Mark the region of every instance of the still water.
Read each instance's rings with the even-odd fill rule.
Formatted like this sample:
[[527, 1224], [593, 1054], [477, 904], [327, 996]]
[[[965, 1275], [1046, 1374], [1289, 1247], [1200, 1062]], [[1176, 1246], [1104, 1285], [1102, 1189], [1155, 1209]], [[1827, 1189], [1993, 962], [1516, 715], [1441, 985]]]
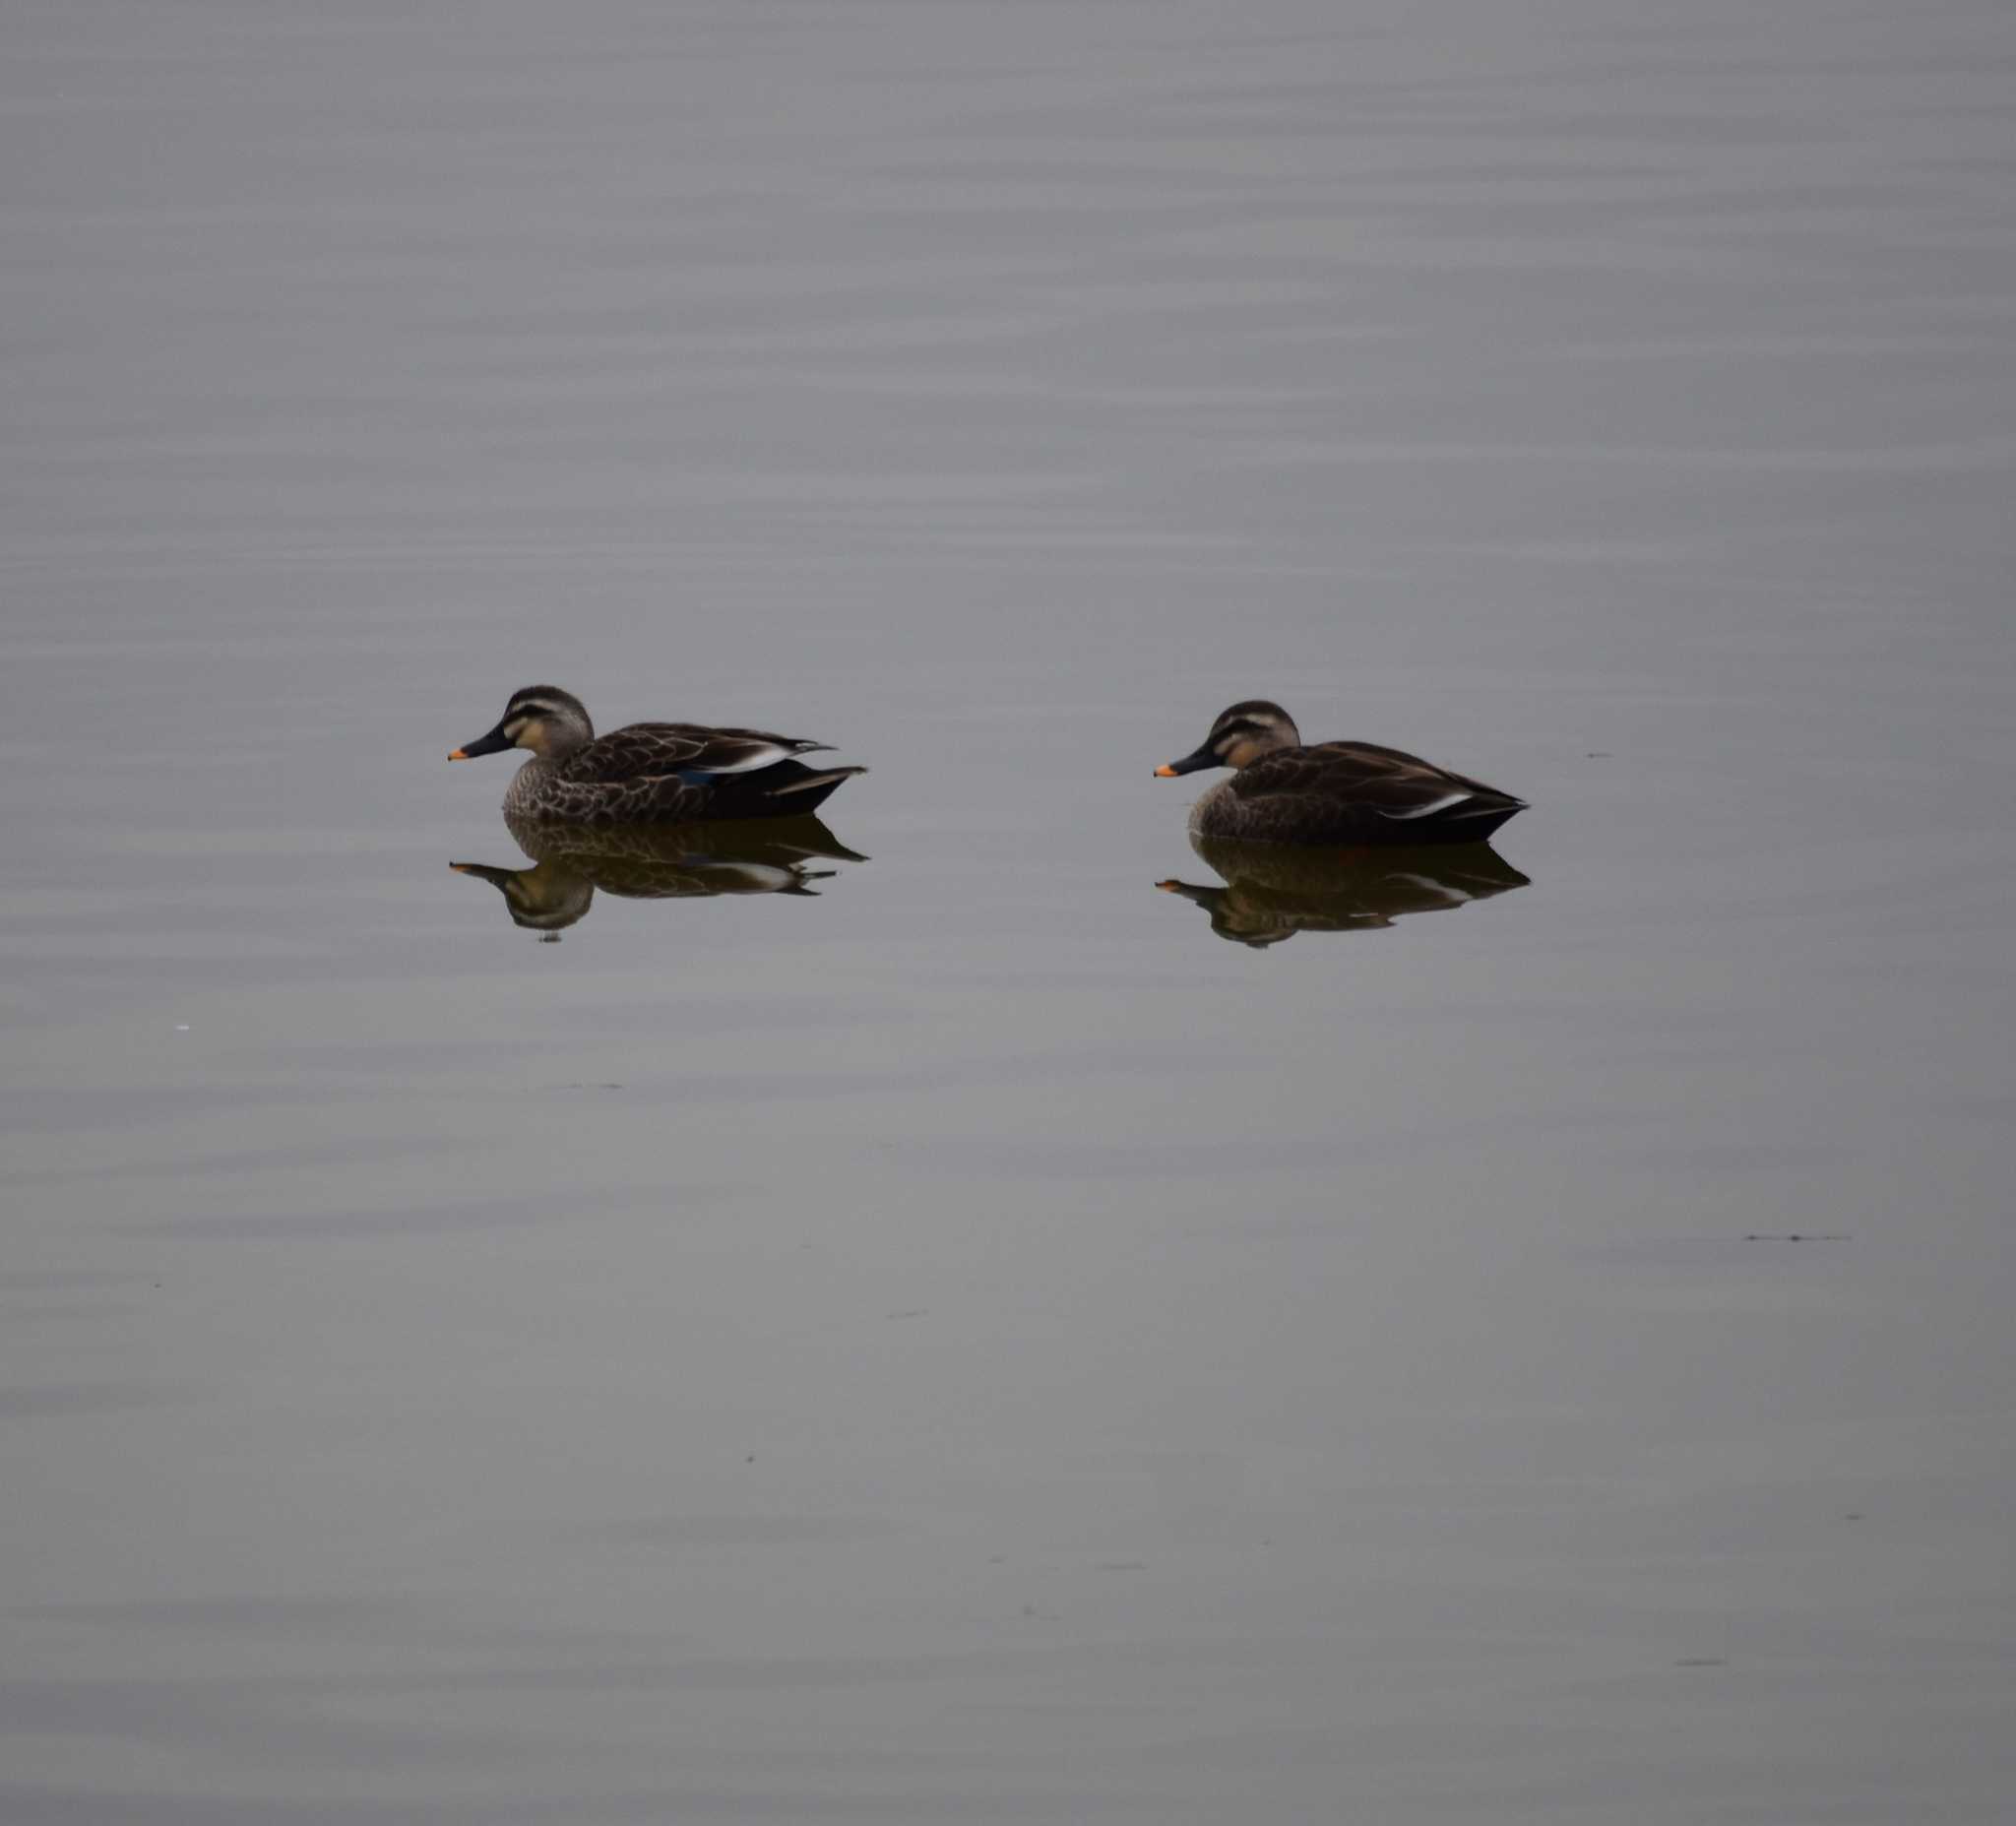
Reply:
[[[0, 1815], [12, 1824], [802, 1820], [1129, 1823], [2000, 1822], [2012, 1788], [2010, 1033], [2016, 16], [2001, 4], [1047, 4], [104, 5], [15, 5], [0, 72], [7, 1017], [0, 1170]], [[498, 814], [510, 762], [441, 762], [531, 681], [577, 691], [603, 725], [672, 716], [787, 729], [865, 766], [807, 828], [523, 850]], [[1307, 731], [1409, 746], [1533, 800], [1489, 850], [1329, 867], [1192, 850], [1182, 783], [1150, 778], [1245, 695], [1281, 698]]]

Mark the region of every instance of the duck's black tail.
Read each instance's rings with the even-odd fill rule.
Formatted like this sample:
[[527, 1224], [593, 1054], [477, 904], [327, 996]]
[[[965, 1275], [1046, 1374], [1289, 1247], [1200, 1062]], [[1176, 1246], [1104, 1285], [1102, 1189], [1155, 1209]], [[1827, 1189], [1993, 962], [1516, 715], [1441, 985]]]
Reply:
[[1411, 841], [1460, 842], [1465, 843], [1485, 841], [1500, 827], [1519, 812], [1529, 808], [1529, 802], [1485, 787], [1468, 802], [1424, 822], [1434, 827]]
[[785, 760], [747, 775], [717, 777], [707, 814], [709, 818], [795, 817], [810, 813], [850, 777], [867, 772], [865, 767], [813, 768], [795, 760]]

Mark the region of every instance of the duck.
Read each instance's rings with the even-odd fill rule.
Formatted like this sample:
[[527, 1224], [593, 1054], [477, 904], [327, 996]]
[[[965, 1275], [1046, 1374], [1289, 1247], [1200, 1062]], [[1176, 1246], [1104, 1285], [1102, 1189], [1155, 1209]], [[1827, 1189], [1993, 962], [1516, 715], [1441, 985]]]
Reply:
[[1204, 742], [1190, 754], [1155, 769], [1157, 778], [1174, 778], [1205, 769], [1228, 766], [1234, 771], [1193, 805], [1189, 827], [1196, 836], [1301, 845], [1433, 845], [1482, 842], [1529, 802], [1406, 752], [1372, 743], [1339, 739], [1305, 746], [1292, 718], [1276, 702], [1251, 698], [1221, 712]]
[[449, 761], [467, 760], [516, 747], [531, 755], [513, 777], [502, 806], [507, 818], [596, 827], [807, 815], [846, 781], [866, 768], [809, 766], [796, 757], [830, 749], [830, 744], [742, 727], [718, 727], [686, 723], [640, 723], [598, 736], [582, 700], [556, 686], [535, 685], [512, 693], [501, 719], [489, 732], [450, 752]]

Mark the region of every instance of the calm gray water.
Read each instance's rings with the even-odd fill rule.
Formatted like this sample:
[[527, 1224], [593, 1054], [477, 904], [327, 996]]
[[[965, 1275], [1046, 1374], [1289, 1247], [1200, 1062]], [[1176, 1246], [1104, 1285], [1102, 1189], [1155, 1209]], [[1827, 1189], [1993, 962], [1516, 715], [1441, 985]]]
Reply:
[[[1983, 4], [898, 3], [322, 6], [49, 0], [8, 8], [0, 91], [6, 1034], [0, 1123], [0, 1816], [14, 1826], [851, 1820], [1123, 1826], [2003, 1822], [2012, 1791], [2011, 860], [2016, 262], [2016, 13]], [[604, 724], [669, 715], [780, 726], [868, 765], [794, 851], [523, 856], [497, 812], [510, 763], [442, 764], [535, 679], [575, 689]], [[1306, 731], [1411, 746], [1533, 799], [1484, 857], [1228, 884], [1184, 837], [1193, 782], [1150, 778], [1248, 694], [1284, 698]]]

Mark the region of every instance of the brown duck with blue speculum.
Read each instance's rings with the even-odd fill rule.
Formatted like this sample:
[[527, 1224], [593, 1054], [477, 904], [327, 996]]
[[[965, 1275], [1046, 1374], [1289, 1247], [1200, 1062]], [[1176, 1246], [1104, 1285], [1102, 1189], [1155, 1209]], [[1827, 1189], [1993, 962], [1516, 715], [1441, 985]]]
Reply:
[[1272, 701], [1247, 699], [1220, 714], [1205, 741], [1190, 754], [1156, 769], [1157, 777], [1172, 778], [1208, 768], [1229, 767], [1233, 774], [1208, 790], [1193, 806], [1189, 826], [1198, 836], [1303, 845], [1437, 845], [1480, 842], [1527, 805], [1527, 801], [1400, 750], [1371, 743], [1341, 740], [1305, 745], [1288, 713]]
[[802, 816], [810, 812], [850, 778], [867, 771], [859, 766], [819, 767], [797, 757], [830, 749], [830, 744], [743, 727], [718, 727], [685, 723], [634, 724], [598, 737], [582, 701], [562, 689], [541, 685], [514, 691], [498, 724], [484, 735], [449, 753], [451, 762], [518, 748], [531, 756], [514, 776], [502, 806], [507, 817], [607, 828], [624, 825]]

